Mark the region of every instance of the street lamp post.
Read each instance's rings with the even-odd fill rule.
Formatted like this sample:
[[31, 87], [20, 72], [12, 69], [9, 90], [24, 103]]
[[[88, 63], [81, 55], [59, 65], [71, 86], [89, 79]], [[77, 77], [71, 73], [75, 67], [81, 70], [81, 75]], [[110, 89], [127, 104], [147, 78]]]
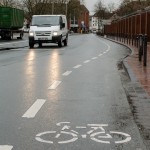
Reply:
[[52, 1], [52, 16], [54, 13], [54, 1]]
[[68, 9], [68, 4], [69, 0], [66, 0], [66, 15], [67, 17]]

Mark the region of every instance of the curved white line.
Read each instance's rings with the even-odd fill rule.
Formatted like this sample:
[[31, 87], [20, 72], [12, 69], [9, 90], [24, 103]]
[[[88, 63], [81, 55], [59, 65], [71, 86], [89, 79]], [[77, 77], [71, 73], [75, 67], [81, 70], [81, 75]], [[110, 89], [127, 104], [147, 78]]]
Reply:
[[44, 140], [39, 136], [42, 136], [46, 134], [55, 133], [57, 132], [55, 131], [48, 131], [41, 133], [37, 134], [35, 139], [40, 142], [45, 143], [53, 144], [53, 141]]
[[126, 137], [126, 139], [121, 141], [115, 141], [116, 144], [126, 143], [130, 141], [131, 140], [131, 136], [128, 134], [121, 132], [110, 131], [111, 134], [117, 134], [122, 135]]
[[61, 141], [57, 143], [61, 144], [64, 144], [72, 142], [75, 142], [78, 138], [76, 134], [69, 132], [61, 131], [61, 133], [68, 134], [68, 135], [72, 135], [73, 137], [72, 139], [65, 141]]
[[99, 40], [107, 46], [107, 49], [104, 51], [110, 51], [110, 47], [111, 49], [110, 45], [109, 45], [105, 42], [101, 40]]

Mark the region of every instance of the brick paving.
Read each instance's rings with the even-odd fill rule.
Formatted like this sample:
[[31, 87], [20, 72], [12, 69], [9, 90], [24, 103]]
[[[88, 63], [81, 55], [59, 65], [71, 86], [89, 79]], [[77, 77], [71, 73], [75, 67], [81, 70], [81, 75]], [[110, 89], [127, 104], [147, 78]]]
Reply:
[[131, 56], [127, 58], [127, 61], [129, 65], [133, 71], [136, 76], [136, 77], [146, 91], [149, 95], [150, 97], [150, 43], [148, 43], [148, 48], [147, 53], [148, 51], [147, 55], [148, 53], [147, 58], [147, 66], [145, 67], [143, 66], [143, 62], [139, 62], [138, 57], [138, 48], [130, 45], [130, 47], [134, 50], [132, 55]]

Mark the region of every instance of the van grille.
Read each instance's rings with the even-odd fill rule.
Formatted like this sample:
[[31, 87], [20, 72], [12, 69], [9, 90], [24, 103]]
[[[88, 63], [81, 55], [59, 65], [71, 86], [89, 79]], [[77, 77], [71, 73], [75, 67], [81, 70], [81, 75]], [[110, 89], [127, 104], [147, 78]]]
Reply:
[[35, 36], [50, 36], [51, 34], [51, 32], [49, 31], [38, 31], [34, 33], [37, 35]]

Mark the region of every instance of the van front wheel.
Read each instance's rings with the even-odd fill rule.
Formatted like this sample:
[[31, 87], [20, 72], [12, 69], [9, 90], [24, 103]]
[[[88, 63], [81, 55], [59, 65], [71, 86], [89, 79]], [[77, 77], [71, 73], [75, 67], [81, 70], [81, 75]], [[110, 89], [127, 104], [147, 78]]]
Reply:
[[34, 43], [30, 42], [29, 41], [29, 46], [30, 48], [34, 48]]
[[61, 47], [62, 47], [63, 44], [62, 37], [61, 37], [58, 43], [58, 46]]
[[68, 44], [68, 37], [66, 37], [66, 39], [64, 41], [64, 46], [67, 46]]

